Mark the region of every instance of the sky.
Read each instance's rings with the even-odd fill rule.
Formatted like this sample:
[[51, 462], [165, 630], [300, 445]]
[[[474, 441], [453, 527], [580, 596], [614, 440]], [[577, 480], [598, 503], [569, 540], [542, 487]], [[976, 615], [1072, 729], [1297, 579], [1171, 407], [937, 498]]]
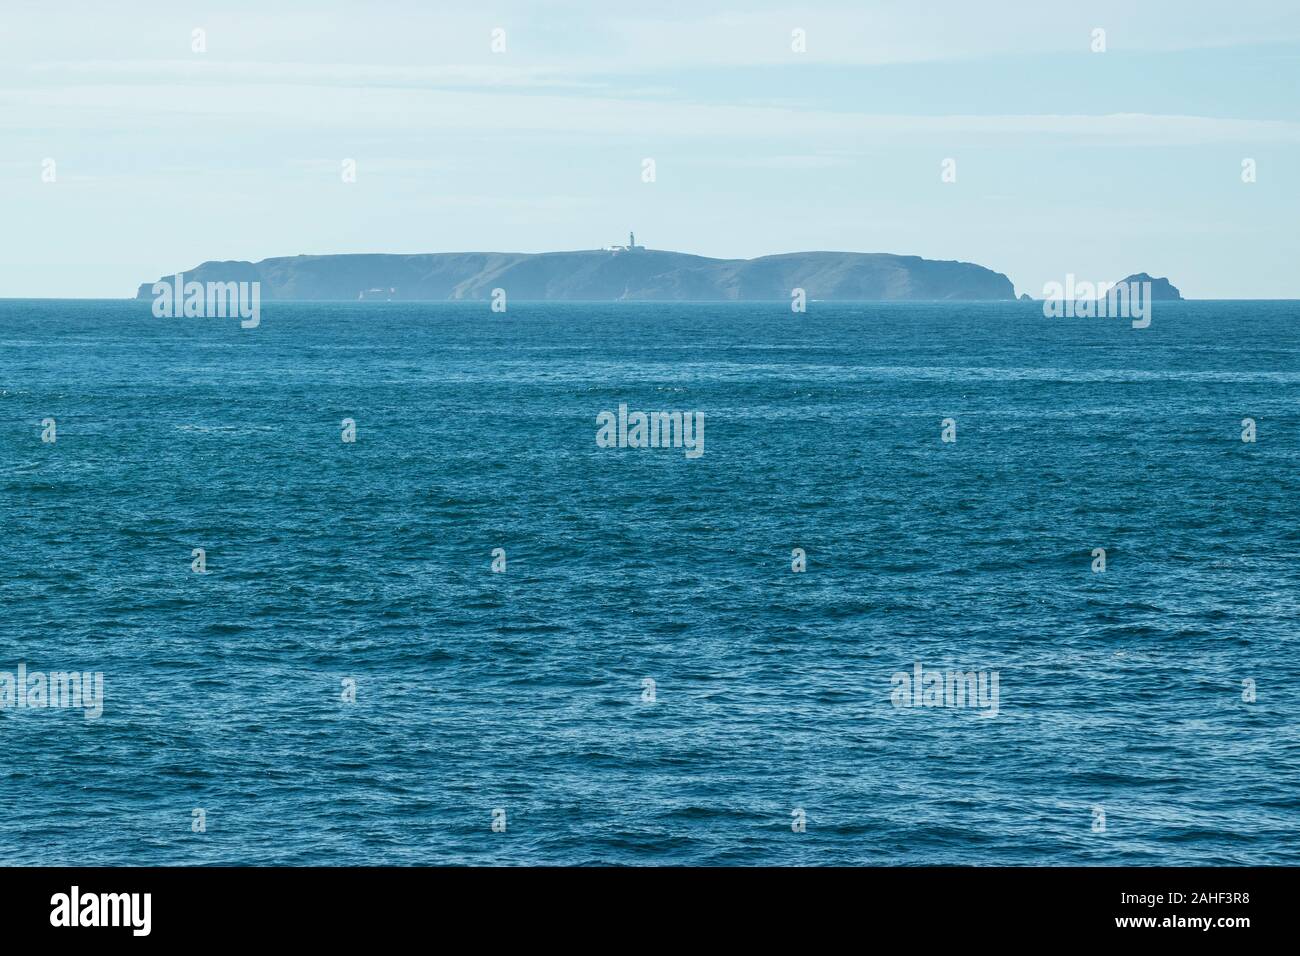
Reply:
[[207, 261], [305, 254], [573, 250], [624, 242], [630, 229], [646, 246], [734, 259], [809, 249], [884, 252], [975, 262], [1009, 275], [1018, 291], [1040, 296], [1047, 281], [1113, 281], [1138, 271], [1168, 277], [1188, 298], [1300, 298], [1300, 4], [1292, 0], [893, 2], [465, 2], [239, 0], [104, 2], [0, 0], [0, 297], [127, 297], [142, 283]]

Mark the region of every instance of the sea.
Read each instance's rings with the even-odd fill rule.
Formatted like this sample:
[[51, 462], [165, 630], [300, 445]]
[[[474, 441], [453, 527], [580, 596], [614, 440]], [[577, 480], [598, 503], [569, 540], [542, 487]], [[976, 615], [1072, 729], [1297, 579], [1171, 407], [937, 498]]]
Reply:
[[[148, 301], [0, 300], [0, 863], [12, 865], [1236, 865], [1300, 863], [1300, 302], [1155, 301], [1147, 329], [1116, 318], [1047, 318], [1038, 302], [930, 303], [725, 303], [468, 303], [263, 303], [257, 328], [224, 318], [154, 318]], [[638, 412], [703, 423], [702, 443], [638, 447]]]

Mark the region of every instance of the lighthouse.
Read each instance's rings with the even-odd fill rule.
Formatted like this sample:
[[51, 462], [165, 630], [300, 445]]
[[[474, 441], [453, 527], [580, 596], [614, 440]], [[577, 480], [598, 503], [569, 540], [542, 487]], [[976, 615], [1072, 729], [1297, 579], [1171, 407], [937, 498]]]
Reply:
[[613, 245], [603, 248], [607, 251], [616, 253], [621, 252], [643, 251], [645, 247], [637, 245], [635, 241], [635, 232], [629, 231], [629, 243], [625, 246]]

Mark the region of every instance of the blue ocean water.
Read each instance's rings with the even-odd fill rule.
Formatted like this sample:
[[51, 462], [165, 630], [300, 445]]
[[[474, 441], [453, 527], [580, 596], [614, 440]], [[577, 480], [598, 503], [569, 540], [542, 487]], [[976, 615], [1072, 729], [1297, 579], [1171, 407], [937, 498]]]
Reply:
[[[66, 708], [0, 708], [0, 858], [6, 864], [1272, 864], [1300, 862], [1297, 612], [1300, 564], [1300, 302], [1159, 302], [1147, 330], [1116, 319], [1045, 319], [1035, 303], [915, 304], [706, 305], [512, 303], [504, 316], [481, 304], [264, 304], [258, 329], [219, 319], [154, 319], [146, 302], [0, 301], [0, 671], [102, 671], [103, 716]], [[596, 415], [628, 408], [705, 413], [705, 453], [596, 446]], [[895, 707], [893, 675], [922, 667], [999, 673], [997, 717], [969, 707]], [[205, 548], [207, 574], [191, 571], [192, 549]], [[341, 441], [342, 419], [356, 420], [356, 443]], [[1257, 442], [1241, 441], [1243, 418], [1256, 420]], [[807, 571], [792, 572], [792, 549], [805, 549]], [[41, 441], [45, 417], [57, 421], [56, 442]], [[491, 571], [493, 548], [506, 550], [506, 571]], [[1093, 548], [1106, 549], [1106, 571], [1093, 572]]]

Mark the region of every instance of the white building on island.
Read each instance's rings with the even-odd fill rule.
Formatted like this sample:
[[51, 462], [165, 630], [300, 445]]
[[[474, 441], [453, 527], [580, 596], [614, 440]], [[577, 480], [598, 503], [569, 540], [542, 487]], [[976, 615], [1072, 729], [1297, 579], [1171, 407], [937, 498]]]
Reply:
[[644, 251], [645, 247], [636, 244], [634, 232], [629, 232], [629, 243], [626, 245], [613, 245], [605, 247], [605, 251], [616, 252], [633, 252]]

